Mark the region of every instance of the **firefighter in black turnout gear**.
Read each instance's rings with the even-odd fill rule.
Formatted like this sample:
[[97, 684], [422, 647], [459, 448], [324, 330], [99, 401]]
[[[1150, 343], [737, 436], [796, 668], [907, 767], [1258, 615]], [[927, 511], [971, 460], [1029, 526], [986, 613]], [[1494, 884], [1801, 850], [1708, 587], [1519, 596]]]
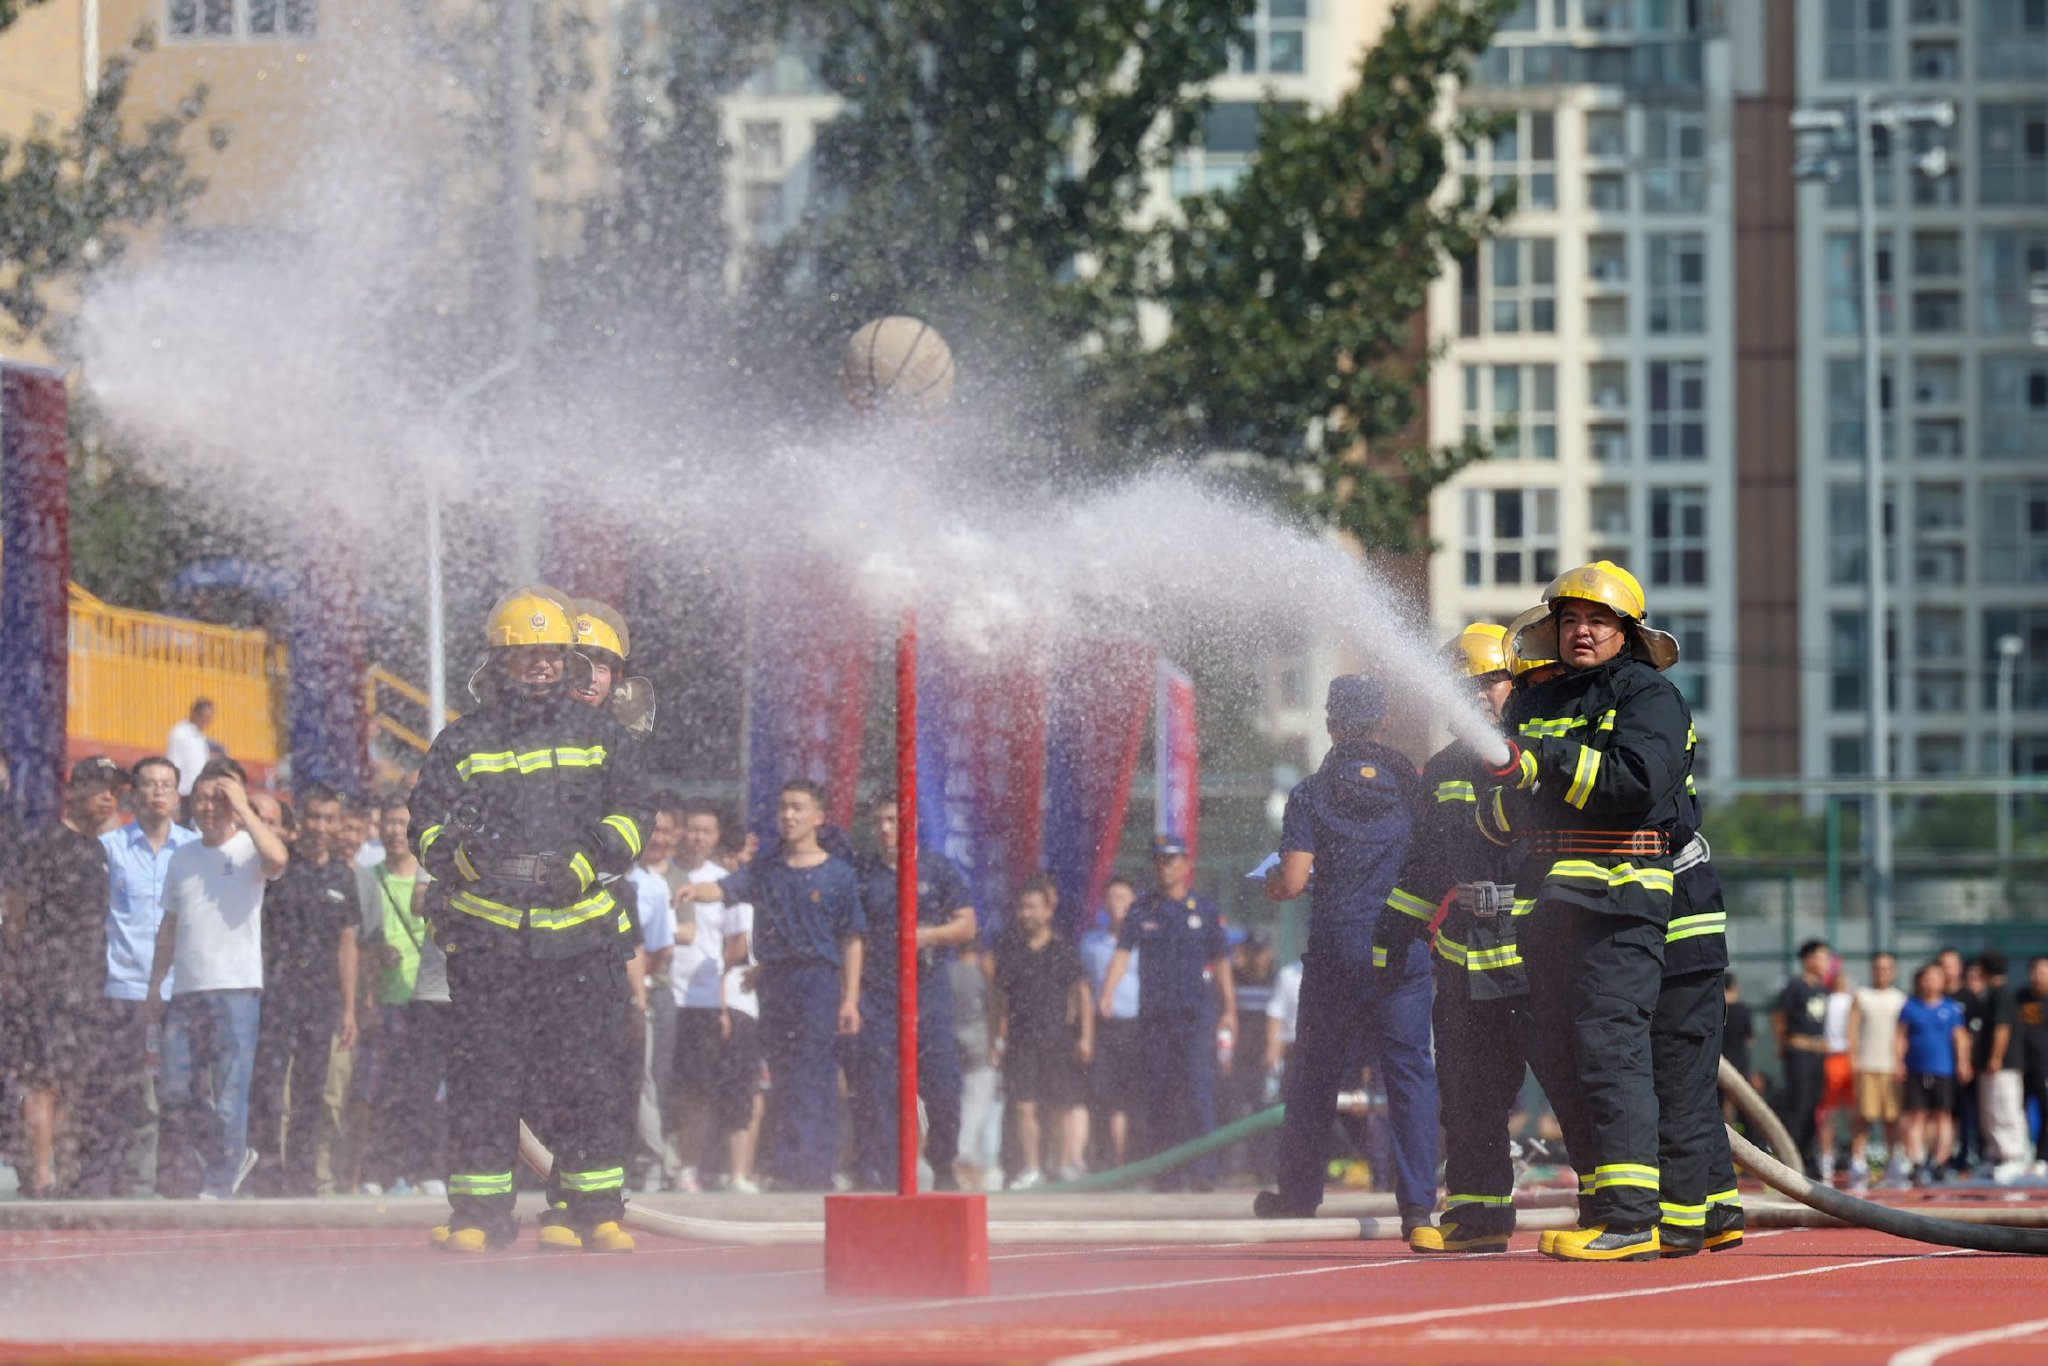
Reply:
[[[1517, 1017], [1526, 986], [1514, 937], [1515, 855], [1481, 835], [1472, 815], [1479, 796], [1494, 780], [1490, 766], [1463, 742], [1454, 742], [1432, 758], [1424, 769], [1414, 833], [1400, 878], [1375, 929], [1375, 961], [1397, 961], [1415, 936], [1433, 931], [1435, 974], [1433, 1017], [1447, 1195], [1442, 1222], [1411, 1231], [1410, 1247], [1419, 1252], [1472, 1253], [1505, 1251], [1516, 1224], [1508, 1124], [1525, 1072]], [[1468, 625], [1450, 645], [1451, 666], [1470, 682], [1480, 708], [1497, 721], [1512, 685], [1504, 628], [1486, 622]]]
[[1718, 1071], [1725, 1014], [1724, 983], [1728, 962], [1723, 890], [1705, 837], [1696, 833], [1700, 820], [1699, 800], [1688, 791], [1686, 823], [1674, 834], [1682, 842], [1674, 859], [1674, 895], [1666, 933], [1663, 981], [1652, 1022], [1653, 1073], [1659, 1114], [1660, 1239], [1662, 1255], [1671, 1258], [1741, 1245], [1745, 1223], [1721, 1109]]
[[447, 956], [454, 1031], [449, 1077], [450, 1222], [436, 1245], [460, 1253], [506, 1245], [516, 1234], [513, 1173], [521, 1112], [547, 1115], [567, 1208], [551, 1211], [540, 1232], [543, 1248], [630, 1252], [634, 1242], [621, 1226], [626, 1135], [612, 1060], [628, 1027], [626, 969], [633, 923], [599, 877], [627, 870], [641, 849], [653, 816], [626, 731], [608, 713], [577, 703], [568, 693], [582, 669], [567, 600], [551, 589], [522, 587], [500, 599], [489, 616], [488, 657], [470, 684], [480, 706], [441, 732], [426, 757], [412, 798], [410, 840], [435, 881], [434, 931]]
[[1673, 891], [1672, 838], [1687, 817], [1690, 715], [1681, 693], [1661, 672], [1678, 659], [1676, 639], [1648, 627], [1641, 585], [1624, 568], [1602, 560], [1569, 571], [1550, 584], [1543, 603], [1510, 625], [1509, 648], [1520, 657], [1555, 658], [1564, 672], [1511, 698], [1507, 712], [1511, 752], [1477, 805], [1480, 829], [1517, 855], [1515, 933], [1528, 982], [1526, 1053], [1557, 1114], [1581, 1181], [1580, 1228], [1543, 1234], [1540, 1251], [1565, 1260], [1639, 1260], [1659, 1257], [1659, 1136], [1649, 1028], [1661, 985]]

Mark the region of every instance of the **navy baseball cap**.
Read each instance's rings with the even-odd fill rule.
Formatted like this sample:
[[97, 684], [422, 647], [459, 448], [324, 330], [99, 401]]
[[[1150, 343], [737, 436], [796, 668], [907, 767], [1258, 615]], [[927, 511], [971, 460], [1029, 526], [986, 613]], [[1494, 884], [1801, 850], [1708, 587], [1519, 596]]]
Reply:
[[1386, 716], [1387, 702], [1384, 684], [1378, 679], [1356, 674], [1334, 677], [1329, 684], [1326, 705], [1327, 719], [1331, 721], [1372, 725], [1381, 721]]
[[1189, 848], [1185, 840], [1176, 835], [1162, 834], [1155, 837], [1153, 844], [1154, 859], [1188, 855]]

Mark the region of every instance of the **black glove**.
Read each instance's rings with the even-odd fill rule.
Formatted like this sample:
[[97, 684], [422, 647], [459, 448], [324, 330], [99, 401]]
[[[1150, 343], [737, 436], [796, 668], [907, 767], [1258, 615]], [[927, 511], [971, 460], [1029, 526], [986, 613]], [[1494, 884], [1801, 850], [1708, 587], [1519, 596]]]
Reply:
[[1405, 965], [1411, 947], [1426, 928], [1426, 922], [1391, 908], [1382, 910], [1376, 923], [1373, 936], [1373, 964], [1376, 969], [1397, 971]]
[[563, 907], [581, 899], [596, 882], [595, 868], [587, 853], [579, 846], [574, 846], [564, 852], [551, 856], [544, 862], [543, 889], [551, 902]]

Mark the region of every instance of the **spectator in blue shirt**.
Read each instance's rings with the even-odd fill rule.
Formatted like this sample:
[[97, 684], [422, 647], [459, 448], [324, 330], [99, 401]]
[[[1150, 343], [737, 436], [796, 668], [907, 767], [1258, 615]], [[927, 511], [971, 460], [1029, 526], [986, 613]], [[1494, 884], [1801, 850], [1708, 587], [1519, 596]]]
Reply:
[[859, 1034], [864, 921], [858, 874], [850, 862], [831, 854], [819, 841], [825, 822], [823, 791], [814, 783], [797, 780], [784, 785], [778, 801], [779, 851], [732, 873], [722, 882], [691, 883], [688, 894], [695, 901], [748, 902], [756, 908], [752, 944], [756, 964], [745, 984], [759, 989], [761, 1035], [773, 1083], [767, 1114], [767, 1171], [784, 1189], [829, 1190], [839, 1143], [839, 1089], [835, 1037]]
[[1915, 995], [1902, 1007], [1897, 1028], [1897, 1070], [1904, 1084], [1901, 1124], [1901, 1142], [1914, 1169], [1914, 1184], [1924, 1186], [1945, 1170], [1954, 1148], [1956, 1133], [1952, 1111], [1958, 1086], [1972, 1079], [1972, 1043], [1963, 1005], [1946, 993], [1946, 975], [1939, 964], [1929, 963], [1915, 975]]
[[[157, 1115], [146, 1069], [149, 1028], [145, 1002], [163, 913], [162, 896], [171, 855], [178, 848], [199, 838], [197, 831], [178, 823], [180, 772], [166, 757], [149, 757], [132, 766], [129, 801], [133, 822], [100, 835], [109, 868], [109, 907], [106, 919], [105, 1035], [108, 1049], [105, 1087], [91, 1101], [82, 1122], [109, 1133], [135, 1134], [134, 1148], [127, 1156], [131, 1168], [124, 1186], [118, 1172], [86, 1172], [86, 1188], [113, 1194], [153, 1192], [156, 1161]], [[167, 975], [164, 990], [174, 990], [174, 980]]]
[[[1141, 974], [1141, 950], [1133, 949], [1125, 972], [1096, 1027], [1090, 1080], [1092, 1095], [1091, 1133], [1098, 1134], [1108, 1166], [1125, 1166], [1130, 1153], [1130, 1116], [1134, 1100], [1144, 1092], [1144, 1060], [1137, 1022]], [[1129, 912], [1138, 897], [1132, 882], [1118, 875], [1105, 886], [1102, 911], [1078, 945], [1092, 991], [1099, 1000]]]

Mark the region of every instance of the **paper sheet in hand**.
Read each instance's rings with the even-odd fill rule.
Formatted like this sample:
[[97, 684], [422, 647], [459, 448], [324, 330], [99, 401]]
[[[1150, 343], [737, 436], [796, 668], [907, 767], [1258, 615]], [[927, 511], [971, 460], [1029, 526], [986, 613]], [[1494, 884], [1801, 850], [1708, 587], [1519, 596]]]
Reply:
[[1281, 859], [1280, 854], [1276, 852], [1269, 855], [1258, 865], [1246, 875], [1248, 880], [1263, 881], [1278, 867]]

